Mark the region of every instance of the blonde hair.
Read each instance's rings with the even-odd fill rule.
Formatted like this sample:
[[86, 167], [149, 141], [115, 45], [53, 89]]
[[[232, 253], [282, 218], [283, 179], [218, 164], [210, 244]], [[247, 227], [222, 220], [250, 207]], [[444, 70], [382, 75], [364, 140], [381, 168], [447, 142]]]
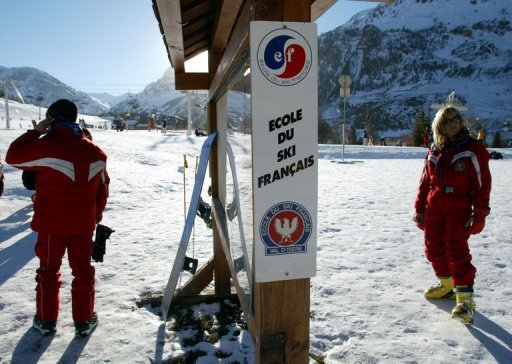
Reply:
[[433, 138], [435, 143], [439, 148], [443, 148], [447, 141], [447, 137], [444, 130], [443, 122], [445, 118], [450, 119], [450, 118], [459, 117], [461, 124], [461, 129], [466, 128], [467, 123], [460, 113], [455, 107], [450, 106], [439, 109], [436, 114], [432, 123]]

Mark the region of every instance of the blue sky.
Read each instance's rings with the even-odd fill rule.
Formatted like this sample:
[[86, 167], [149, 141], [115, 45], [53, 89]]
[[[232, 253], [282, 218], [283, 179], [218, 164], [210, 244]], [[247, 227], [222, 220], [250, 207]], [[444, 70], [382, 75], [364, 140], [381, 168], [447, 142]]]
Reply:
[[[150, 0], [0, 0], [0, 14], [2, 14], [2, 30], [0, 34], [0, 66], [9, 67], [34, 67], [46, 72], [74, 88], [87, 92], [107, 92], [113, 94], [119, 94], [125, 92], [139, 92], [148, 84], [157, 80], [170, 65]], [[319, 35], [344, 23], [355, 13], [378, 5], [378, 3], [359, 1], [338, 1], [317, 21]]]

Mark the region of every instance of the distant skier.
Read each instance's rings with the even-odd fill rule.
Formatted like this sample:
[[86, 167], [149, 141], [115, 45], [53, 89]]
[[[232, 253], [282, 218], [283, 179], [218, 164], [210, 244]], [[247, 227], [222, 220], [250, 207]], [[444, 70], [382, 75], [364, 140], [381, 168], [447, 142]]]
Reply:
[[429, 142], [430, 138], [430, 134], [429, 129], [430, 128], [426, 127], [423, 133], [423, 143], [425, 148], [429, 148], [430, 144]]
[[1, 157], [0, 160], [0, 196], [2, 196], [4, 188], [4, 181], [3, 168], [3, 164], [1, 162]]
[[485, 146], [485, 131], [482, 129], [480, 129], [477, 135], [477, 140]]
[[489, 154], [483, 145], [470, 137], [463, 118], [454, 107], [446, 107], [438, 111], [432, 124], [434, 135], [434, 143], [427, 154], [415, 203], [415, 214], [413, 218], [419, 228], [424, 230], [425, 248], [426, 256], [439, 280], [439, 284], [433, 286], [424, 292], [426, 299], [456, 298], [456, 305], [452, 311], [452, 317], [466, 324], [472, 324], [475, 311], [473, 295], [473, 287], [476, 269], [471, 263], [472, 257], [469, 249], [468, 240], [471, 234], [478, 234], [484, 229], [486, 216], [490, 214], [489, 199], [491, 188], [491, 176], [489, 168]]
[[204, 136], [206, 136], [206, 133], [205, 133], [198, 128], [198, 129], [195, 130], [195, 135], [199, 137]]

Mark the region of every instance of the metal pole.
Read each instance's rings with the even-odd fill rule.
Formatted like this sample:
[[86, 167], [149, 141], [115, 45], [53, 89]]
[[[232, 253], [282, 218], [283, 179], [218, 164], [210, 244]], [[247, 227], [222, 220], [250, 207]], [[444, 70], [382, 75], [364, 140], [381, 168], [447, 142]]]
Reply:
[[4, 86], [5, 108], [6, 116], [6, 128], [9, 129], [10, 129], [10, 121], [8, 99], [8, 85], [7, 81], [5, 81]]
[[346, 108], [346, 97], [344, 97], [343, 108], [343, 121], [342, 140], [342, 161], [344, 161], [345, 140], [345, 126]]
[[191, 91], [188, 91], [188, 95], [187, 93], [188, 99], [188, 115], [187, 128], [188, 132], [186, 133], [190, 134], [191, 133], [192, 123], [192, 96]]

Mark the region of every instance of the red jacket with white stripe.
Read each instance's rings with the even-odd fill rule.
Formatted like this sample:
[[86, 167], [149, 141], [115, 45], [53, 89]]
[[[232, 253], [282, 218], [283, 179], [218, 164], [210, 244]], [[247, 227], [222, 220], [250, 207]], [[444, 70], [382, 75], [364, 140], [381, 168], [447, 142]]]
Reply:
[[6, 155], [6, 162], [14, 167], [24, 170], [37, 171], [36, 197], [34, 205], [34, 214], [32, 222], [32, 229], [39, 232], [66, 234], [92, 233], [100, 219], [107, 202], [109, 179], [106, 169], [107, 155], [95, 144], [84, 136], [78, 124], [65, 122], [54, 125], [45, 136], [40, 139], [40, 133], [35, 130], [30, 130], [11, 143]]
[[[491, 187], [491, 176], [489, 168], [490, 155], [483, 144], [470, 137], [466, 131], [452, 144], [440, 149], [434, 146], [427, 154], [415, 204], [416, 212], [423, 213], [426, 205], [431, 203], [432, 199], [448, 199], [451, 204], [458, 204], [453, 198], [459, 199], [461, 205], [469, 206], [477, 214], [484, 217], [490, 213], [489, 202]], [[462, 201], [466, 201], [465, 205]]]

